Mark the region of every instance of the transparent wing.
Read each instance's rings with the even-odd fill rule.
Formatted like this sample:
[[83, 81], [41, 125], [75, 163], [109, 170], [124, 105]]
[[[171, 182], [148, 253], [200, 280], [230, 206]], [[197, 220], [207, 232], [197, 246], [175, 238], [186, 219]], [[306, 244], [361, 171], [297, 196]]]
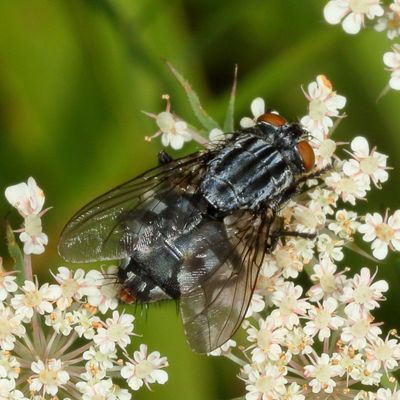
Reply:
[[[124, 258], [132, 254], [140, 234], [141, 222], [146, 218], [146, 212], [156, 209], [160, 202], [157, 198], [161, 198], [178, 187], [184, 190], [190, 190], [190, 186], [195, 184], [204, 172], [204, 160], [210, 153], [204, 152], [202, 153], [195, 153], [189, 156], [169, 163], [153, 169], [111, 190], [92, 201], [75, 214], [67, 224], [62, 232], [58, 248], [60, 255], [66, 260], [72, 262], [89, 262]], [[135, 226], [123, 224], [124, 218], [127, 214], [132, 214], [127, 218], [131, 221], [138, 220]]]
[[[247, 216], [241, 216], [228, 227], [226, 231], [229, 241], [228, 246], [221, 235], [221, 243], [213, 243], [210, 248], [215, 249], [215, 253], [219, 255], [219, 260], [213, 268], [203, 275], [198, 271], [195, 280], [182, 281], [180, 310], [187, 338], [193, 350], [200, 353], [207, 353], [219, 347], [229, 340], [240, 326], [248, 308], [266, 249], [270, 222], [266, 216], [257, 217]], [[187, 277], [194, 276], [189, 266], [185, 266], [188, 270]]]

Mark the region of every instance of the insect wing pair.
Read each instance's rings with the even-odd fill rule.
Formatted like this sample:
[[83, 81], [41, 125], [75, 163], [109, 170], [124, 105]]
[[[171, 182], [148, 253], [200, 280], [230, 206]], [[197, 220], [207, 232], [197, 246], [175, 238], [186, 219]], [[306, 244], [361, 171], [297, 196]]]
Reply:
[[[179, 299], [181, 316], [188, 342], [193, 350], [200, 353], [208, 353], [225, 343], [240, 326], [247, 311], [264, 256], [270, 249], [270, 232], [275, 220], [267, 203], [257, 212], [242, 206], [228, 215], [218, 215], [218, 207], [212, 207], [198, 191], [207, 176], [212, 161], [218, 158], [228, 146], [227, 141], [213, 149], [193, 154], [178, 160], [169, 162], [117, 187], [94, 200], [78, 212], [65, 227], [60, 239], [59, 250], [62, 257], [71, 262], [87, 262], [123, 259], [118, 275], [121, 291], [133, 300], [140, 302], [149, 302], [167, 299]], [[229, 142], [235, 154], [241, 151], [237, 144], [242, 132], [238, 132]], [[270, 147], [280, 158], [280, 148], [269, 140], [264, 147]], [[276, 170], [275, 174], [287, 174], [291, 167], [287, 161], [283, 172]], [[250, 131], [251, 143], [262, 140], [256, 136]], [[287, 199], [280, 195], [278, 204]], [[263, 130], [268, 121], [261, 122]], [[298, 155], [299, 150], [288, 148]], [[293, 147], [299, 143], [297, 135]], [[279, 125], [272, 128], [283, 130]], [[283, 188], [274, 188], [278, 192]]]

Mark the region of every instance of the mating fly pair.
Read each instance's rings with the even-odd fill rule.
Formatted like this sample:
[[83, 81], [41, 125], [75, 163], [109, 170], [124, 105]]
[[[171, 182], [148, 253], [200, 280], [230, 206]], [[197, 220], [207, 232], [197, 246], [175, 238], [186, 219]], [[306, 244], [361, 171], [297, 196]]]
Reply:
[[204, 353], [214, 350], [231, 338], [244, 319], [265, 254], [270, 253], [282, 235], [297, 233], [281, 231], [276, 218], [277, 213], [299, 190], [300, 183], [306, 180], [315, 164], [314, 152], [307, 140], [307, 133], [297, 124], [288, 122], [278, 114], [267, 113], [259, 117], [254, 127], [239, 130], [213, 147], [174, 161], [163, 153], [160, 165], [98, 197], [80, 210], [67, 224], [61, 236], [59, 250], [61, 257], [72, 262], [90, 262], [106, 260], [121, 260], [117, 278], [120, 288], [120, 299], [126, 302], [150, 302], [172, 299], [180, 299], [180, 312], [188, 342], [194, 351]]

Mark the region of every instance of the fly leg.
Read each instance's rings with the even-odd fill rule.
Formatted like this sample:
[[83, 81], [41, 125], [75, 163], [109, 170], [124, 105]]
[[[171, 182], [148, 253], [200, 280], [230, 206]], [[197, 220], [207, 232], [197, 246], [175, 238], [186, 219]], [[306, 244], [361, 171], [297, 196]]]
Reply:
[[160, 165], [164, 165], [169, 163], [174, 160], [173, 159], [170, 155], [163, 150], [158, 153], [158, 161]]
[[267, 252], [269, 253], [273, 252], [279, 242], [280, 239], [287, 237], [298, 237], [306, 239], [313, 239], [318, 235], [315, 233], [309, 233], [293, 231], [278, 230], [276, 231], [271, 233], [268, 239]]

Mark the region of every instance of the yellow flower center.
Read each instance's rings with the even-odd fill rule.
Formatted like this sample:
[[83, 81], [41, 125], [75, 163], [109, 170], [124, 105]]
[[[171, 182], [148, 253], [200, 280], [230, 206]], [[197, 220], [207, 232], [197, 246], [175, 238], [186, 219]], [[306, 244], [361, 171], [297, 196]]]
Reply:
[[377, 171], [379, 166], [378, 161], [377, 159], [371, 156], [369, 156], [361, 160], [360, 164], [360, 168], [363, 173], [370, 175], [376, 172]]
[[47, 370], [49, 369], [45, 369], [39, 372], [39, 380], [45, 385], [57, 385], [57, 375], [58, 377], [57, 371]]
[[154, 369], [154, 365], [149, 361], [147, 360], [143, 360], [138, 364], [137, 364], [135, 368], [135, 372], [136, 376], [140, 379], [143, 379], [147, 377], [151, 374]]
[[30, 236], [37, 236], [41, 234], [42, 232], [42, 226], [40, 217], [37, 215], [29, 215], [25, 218], [25, 222], [24, 224], [26, 233]]
[[391, 227], [386, 223], [378, 224], [375, 228], [375, 234], [378, 239], [380, 239], [386, 243], [389, 243], [390, 241], [393, 237], [395, 233], [394, 229]]
[[318, 99], [314, 99], [310, 102], [309, 107], [309, 114], [311, 118], [312, 119], [316, 121], [322, 120], [326, 114], [327, 112], [327, 108], [325, 104], [322, 100]]
[[69, 279], [68, 279], [61, 285], [62, 291], [65, 297], [71, 297], [78, 291], [79, 287], [78, 283], [75, 280], [71, 278]]
[[268, 330], [264, 329], [262, 329], [258, 332], [257, 337], [257, 343], [260, 348], [265, 351], [268, 350], [271, 344], [271, 338]]
[[367, 0], [350, 0], [349, 5], [353, 12], [362, 14], [367, 13], [370, 7], [369, 1]]
[[34, 307], [40, 304], [42, 300], [42, 297], [39, 291], [38, 290], [34, 290], [34, 291], [26, 293], [25, 298], [25, 304], [30, 307]]
[[1, 319], [0, 320], [0, 339], [4, 339], [8, 337], [10, 335], [11, 331], [11, 323], [5, 318]]
[[267, 393], [271, 391], [274, 388], [275, 384], [275, 378], [271, 376], [262, 376], [258, 379], [257, 380], [255, 386], [260, 393]]

